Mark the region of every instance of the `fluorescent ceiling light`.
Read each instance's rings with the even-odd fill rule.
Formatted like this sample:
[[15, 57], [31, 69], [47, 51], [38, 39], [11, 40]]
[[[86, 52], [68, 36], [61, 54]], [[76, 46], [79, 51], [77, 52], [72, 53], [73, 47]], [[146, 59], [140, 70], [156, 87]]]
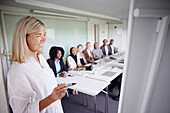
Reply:
[[110, 16], [105, 15], [91, 12], [81, 10], [67, 7], [55, 4], [44, 2], [37, 0], [15, 0], [15, 2], [25, 4], [39, 7], [51, 9], [63, 11], [73, 13], [84, 15], [95, 17], [105, 19], [110, 20], [121, 21], [119, 20], [121, 19]]
[[73, 18], [80, 18], [82, 17], [78, 16], [63, 14], [57, 13], [44, 11], [37, 10], [33, 10], [31, 11], [35, 14], [39, 14], [50, 15], [62, 17]]

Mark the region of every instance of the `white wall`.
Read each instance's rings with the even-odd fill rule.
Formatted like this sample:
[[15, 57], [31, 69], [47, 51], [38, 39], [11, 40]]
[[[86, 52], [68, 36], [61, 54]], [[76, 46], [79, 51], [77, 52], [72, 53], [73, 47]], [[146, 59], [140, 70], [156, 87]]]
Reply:
[[114, 39], [114, 47], [118, 47], [118, 50], [122, 49], [122, 30], [123, 32], [122, 24], [109, 24], [109, 40], [112, 39]]
[[[103, 25], [107, 23], [107, 20], [96, 19], [90, 18], [88, 22], [88, 41], [91, 42], [92, 46], [94, 44], [95, 40], [94, 27], [95, 23], [96, 24], [102, 25], [101, 24]], [[107, 30], [107, 32], [108, 32], [108, 31]], [[99, 34], [100, 34], [100, 33], [99, 32]], [[93, 46], [92, 47], [93, 49]]]
[[122, 48], [120, 49], [125, 50], [126, 50], [127, 42], [127, 32], [128, 20], [127, 19], [123, 19], [122, 22], [123, 22], [122, 27], [123, 31], [122, 29]]
[[[94, 33], [94, 24], [90, 22], [88, 22], [88, 41], [92, 43], [94, 43], [94, 38], [95, 40]], [[84, 48], [85, 50], [85, 47]]]
[[[113, 24], [115, 23], [108, 24], [108, 21], [104, 20], [96, 19], [90, 19], [88, 23], [88, 42], [89, 40], [92, 44], [96, 41], [94, 41], [95, 37], [94, 32], [94, 25], [97, 24], [99, 25], [99, 46], [102, 46], [103, 44], [103, 39], [107, 39], [109, 41], [110, 39], [114, 39], [115, 41], [114, 45], [120, 49], [118, 50], [126, 50], [126, 46], [127, 32], [127, 19], [120, 20], [122, 21], [122, 24], [118, 23]], [[118, 28], [115, 30], [114, 26], [116, 25]], [[118, 34], [117, 32], [118, 30]]]
[[109, 40], [109, 31], [108, 24], [100, 24], [99, 27], [99, 47], [103, 45], [103, 40], [105, 39]]
[[[109, 40], [112, 39], [114, 39], [114, 46], [119, 48], [117, 49], [119, 50], [124, 50], [125, 51], [126, 50], [126, 46], [127, 32], [127, 20], [123, 19], [125, 20], [122, 20], [122, 24], [109, 24]], [[116, 29], [115, 27], [116, 25]]]

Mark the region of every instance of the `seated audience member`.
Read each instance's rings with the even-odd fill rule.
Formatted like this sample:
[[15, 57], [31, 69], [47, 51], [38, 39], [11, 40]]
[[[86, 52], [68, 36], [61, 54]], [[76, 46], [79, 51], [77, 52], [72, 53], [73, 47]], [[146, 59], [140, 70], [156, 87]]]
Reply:
[[92, 63], [94, 61], [91, 50], [90, 51], [91, 47], [91, 43], [89, 42], [86, 43], [86, 48], [83, 52], [84, 55], [86, 60], [88, 63]]
[[68, 71], [67, 67], [64, 65], [63, 59], [62, 59], [64, 55], [64, 51], [63, 48], [54, 46], [52, 47], [51, 48], [49, 53], [50, 59], [47, 60], [47, 64], [48, 63], [50, 67], [53, 71], [56, 77], [58, 76], [61, 77], [66, 77], [66, 75]]
[[111, 47], [112, 53], [113, 55], [114, 51], [114, 41], [115, 40], [111, 39], [109, 45]]
[[70, 50], [70, 55], [68, 56], [66, 61], [68, 69], [71, 70], [77, 70], [75, 71], [81, 70], [85, 70], [85, 68], [79, 68], [82, 67], [81, 62], [80, 64], [80, 60], [77, 59], [77, 55], [75, 54], [77, 54], [76, 49], [75, 47], [71, 47]]
[[82, 49], [83, 47], [80, 43], [77, 47], [77, 59], [81, 61], [79, 62], [83, 65], [87, 64], [87, 62], [85, 58], [83, 52], [82, 54]]
[[93, 52], [92, 50], [94, 60], [96, 60], [100, 59], [104, 57], [102, 50], [98, 47], [98, 43], [96, 42], [94, 43], [94, 47]]
[[108, 45], [107, 44], [108, 41], [105, 39], [103, 40], [103, 44], [100, 48], [103, 52], [104, 56], [112, 55], [112, 51], [110, 46]]
[[[50, 55], [50, 59], [47, 60], [47, 62], [52, 69], [54, 73], [56, 76], [57, 78], [57, 76], [62, 77], [66, 77], [66, 75], [68, 71], [67, 67], [64, 65], [63, 59], [62, 59], [64, 55], [64, 51], [63, 48], [54, 46], [52, 47], [51, 48], [49, 54]], [[78, 95], [78, 91], [74, 90], [69, 90], [73, 93], [71, 94]]]

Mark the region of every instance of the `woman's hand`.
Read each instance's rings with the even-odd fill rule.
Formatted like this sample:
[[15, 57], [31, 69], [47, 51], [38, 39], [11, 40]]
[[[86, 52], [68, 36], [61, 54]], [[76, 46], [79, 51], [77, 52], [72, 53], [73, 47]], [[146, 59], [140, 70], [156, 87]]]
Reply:
[[87, 69], [83, 68], [78, 68], [78, 71], [85, 71]]
[[52, 93], [50, 95], [39, 102], [39, 110], [40, 112], [48, 106], [57, 100], [58, 100], [64, 97], [67, 91], [67, 89], [66, 84], [62, 84], [58, 86], [59, 87], [54, 88]]
[[59, 75], [59, 77], [66, 77], [67, 73], [64, 71], [62, 71]]
[[75, 68], [72, 70], [77, 71], [78, 71], [78, 68]]
[[68, 85], [64, 84], [62, 84], [57, 87], [53, 89], [53, 91], [50, 96], [52, 101], [55, 101], [63, 98], [65, 95], [67, 91], [67, 87], [66, 86]]

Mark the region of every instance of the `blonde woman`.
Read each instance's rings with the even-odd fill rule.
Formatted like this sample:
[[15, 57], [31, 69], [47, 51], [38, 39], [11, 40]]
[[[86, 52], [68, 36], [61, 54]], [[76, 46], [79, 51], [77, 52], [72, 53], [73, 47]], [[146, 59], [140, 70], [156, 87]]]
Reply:
[[13, 34], [12, 55], [10, 62], [11, 61], [13, 62], [12, 66], [11, 66], [7, 76], [7, 82], [9, 98], [9, 102], [11, 107], [13, 111], [13, 113], [40, 113], [38, 112], [45, 113], [63, 113], [63, 109], [62, 108], [60, 99], [64, 97], [67, 90], [66, 85], [67, 84], [58, 85], [57, 83], [53, 72], [42, 55], [43, 47], [46, 40], [46, 38], [45, 25], [39, 20], [33, 17], [27, 16], [19, 20], [15, 28], [14, 35]]
[[97, 60], [103, 58], [104, 56], [102, 51], [99, 47], [97, 42], [94, 43], [94, 48], [92, 52], [93, 56], [94, 59]]
[[82, 66], [83, 65], [87, 64], [87, 62], [85, 58], [83, 52], [82, 54], [82, 49], [83, 47], [80, 43], [77, 47], [77, 58], [80, 62]]

